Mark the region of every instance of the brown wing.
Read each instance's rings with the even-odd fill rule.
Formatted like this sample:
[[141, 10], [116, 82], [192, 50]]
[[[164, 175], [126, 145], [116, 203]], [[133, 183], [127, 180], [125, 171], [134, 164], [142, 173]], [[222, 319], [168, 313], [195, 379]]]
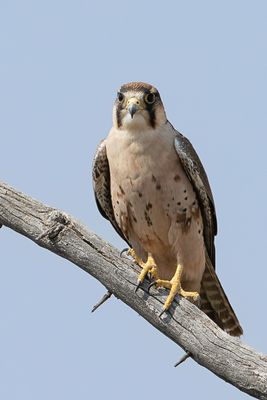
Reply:
[[129, 244], [124, 236], [117, 223], [115, 219], [113, 211], [111, 195], [110, 186], [110, 172], [108, 160], [106, 153], [105, 141], [103, 140], [98, 147], [93, 161], [92, 175], [95, 198], [98, 208], [103, 217], [110, 221], [114, 228], [121, 237]]
[[178, 132], [175, 139], [175, 148], [185, 171], [195, 190], [198, 198], [202, 214], [204, 226], [204, 231], [203, 231], [205, 243], [207, 250], [213, 266], [215, 269], [215, 253], [214, 238], [217, 233], [217, 222], [214, 202], [213, 197], [207, 176], [203, 166], [196, 152], [188, 139]]
[[214, 238], [217, 233], [217, 222], [214, 201], [208, 179], [203, 166], [196, 152], [188, 139], [178, 132], [175, 139], [175, 148], [185, 171], [194, 188], [197, 195], [202, 214], [204, 230], [203, 231], [206, 250], [206, 264], [201, 283], [201, 309], [215, 322], [224, 330], [233, 336], [238, 336], [242, 335], [243, 331], [226, 295], [215, 272], [215, 253]]

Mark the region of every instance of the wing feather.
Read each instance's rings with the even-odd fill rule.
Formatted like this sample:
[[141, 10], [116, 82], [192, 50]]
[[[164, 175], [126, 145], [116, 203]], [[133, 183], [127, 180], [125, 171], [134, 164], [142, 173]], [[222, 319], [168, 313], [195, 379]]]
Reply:
[[206, 264], [201, 283], [201, 308], [211, 319], [232, 336], [240, 336], [243, 332], [242, 328], [225, 293], [215, 272], [215, 252], [214, 239], [217, 232], [217, 222], [214, 201], [208, 179], [203, 166], [196, 152], [188, 139], [176, 131], [175, 148], [184, 169], [196, 192], [201, 210], [203, 221], [203, 231], [206, 250]]
[[95, 198], [98, 208], [103, 217], [110, 221], [114, 228], [124, 241], [125, 240], [129, 244], [118, 225], [115, 219], [112, 204], [110, 185], [110, 172], [108, 160], [106, 150], [105, 139], [99, 145], [96, 152], [93, 162], [92, 175]]
[[207, 176], [203, 166], [197, 154], [189, 140], [176, 130], [177, 133], [174, 144], [177, 153], [184, 169], [196, 192], [201, 210], [204, 224], [204, 231], [203, 231], [205, 243], [208, 253], [214, 267], [215, 269], [215, 253], [214, 238], [217, 233], [217, 222], [214, 202], [213, 197]]

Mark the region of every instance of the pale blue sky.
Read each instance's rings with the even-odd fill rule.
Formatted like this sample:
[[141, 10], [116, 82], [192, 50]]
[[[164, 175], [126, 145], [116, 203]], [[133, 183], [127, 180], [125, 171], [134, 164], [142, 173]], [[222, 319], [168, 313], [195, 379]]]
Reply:
[[[112, 104], [118, 87], [125, 82], [139, 80], [150, 82], [159, 88], [170, 121], [192, 141], [206, 167], [215, 198], [219, 225], [219, 235], [217, 239], [217, 272], [245, 330], [244, 341], [266, 354], [266, 259], [267, 239], [266, 137], [267, 7], [266, 1], [110, 1], [11, 1], [0, 1], [0, 179], [50, 205], [71, 213], [108, 241], [121, 248], [125, 245], [96, 209], [91, 186], [91, 162], [97, 143], [106, 136], [111, 125]], [[120, 301], [113, 298], [95, 314], [90, 314], [90, 308], [106, 290], [95, 280], [83, 271], [4, 227], [0, 232], [1, 263], [0, 296], [0, 398], [5, 400], [104, 399], [169, 398], [242, 399], [247, 396], [190, 360], [178, 369], [172, 367], [182, 354], [181, 350]]]

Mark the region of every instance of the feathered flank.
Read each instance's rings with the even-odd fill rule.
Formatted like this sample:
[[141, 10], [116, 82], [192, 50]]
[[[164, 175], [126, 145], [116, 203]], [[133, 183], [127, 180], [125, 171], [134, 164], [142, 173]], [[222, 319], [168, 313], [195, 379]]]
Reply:
[[92, 175], [93, 181], [93, 185], [95, 196], [96, 203], [99, 210], [103, 217], [110, 221], [114, 228], [121, 237], [124, 240], [128, 243], [126, 239], [118, 225], [115, 219], [113, 210], [110, 189], [110, 175], [108, 159], [107, 160], [105, 141], [103, 140], [99, 145], [96, 152], [93, 162]]

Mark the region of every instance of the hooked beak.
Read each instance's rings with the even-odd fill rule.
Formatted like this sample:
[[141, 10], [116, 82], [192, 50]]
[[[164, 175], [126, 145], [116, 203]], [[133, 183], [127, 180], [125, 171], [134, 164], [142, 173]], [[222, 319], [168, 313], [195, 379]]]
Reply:
[[140, 104], [139, 100], [135, 98], [130, 98], [132, 99], [129, 99], [127, 106], [128, 108], [128, 112], [130, 113], [132, 120], [133, 118], [135, 113], [139, 110], [140, 110]]

